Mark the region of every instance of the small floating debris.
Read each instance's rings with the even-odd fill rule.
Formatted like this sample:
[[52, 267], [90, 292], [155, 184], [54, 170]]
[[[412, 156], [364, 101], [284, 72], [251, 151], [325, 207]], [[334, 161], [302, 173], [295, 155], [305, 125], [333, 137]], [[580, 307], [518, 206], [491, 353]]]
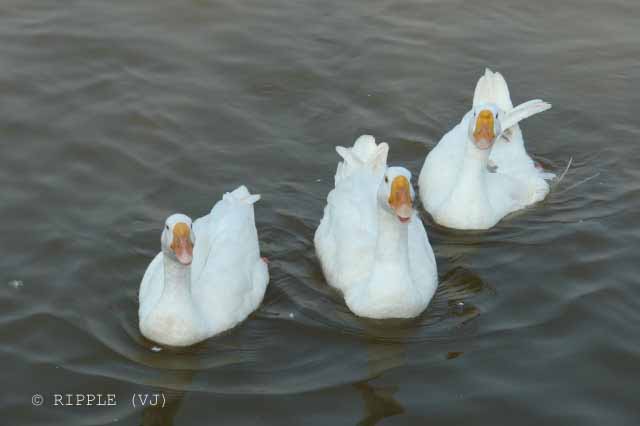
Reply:
[[293, 319], [295, 316], [293, 312], [289, 313], [289, 318]]
[[317, 180], [316, 178], [316, 182], [322, 182], [322, 179], [318, 178]]
[[24, 283], [20, 280], [12, 280], [8, 282], [8, 284], [9, 286], [15, 289], [18, 289], [22, 287]]
[[158, 352], [162, 351], [162, 348], [157, 346], [154, 346], [150, 349], [154, 352]]
[[455, 306], [458, 313], [462, 313], [464, 311], [465, 305], [463, 301], [460, 301], [456, 302]]
[[460, 351], [453, 351], [447, 353], [446, 358], [447, 360], [454, 359], [462, 355], [464, 353]]

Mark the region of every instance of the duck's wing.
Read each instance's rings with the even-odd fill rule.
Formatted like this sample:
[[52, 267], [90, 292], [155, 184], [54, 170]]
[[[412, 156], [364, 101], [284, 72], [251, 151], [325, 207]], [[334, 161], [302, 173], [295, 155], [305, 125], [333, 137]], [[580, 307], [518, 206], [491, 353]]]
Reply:
[[424, 300], [430, 300], [435, 292], [438, 280], [436, 260], [433, 250], [430, 244], [426, 230], [417, 212], [409, 224], [408, 236], [409, 238], [409, 257], [412, 279], [421, 295]]
[[[214, 322], [216, 328], [227, 328], [242, 320], [248, 313], [243, 309], [245, 302], [255, 306], [254, 294], [262, 296], [266, 287], [266, 280], [259, 291], [254, 291], [254, 274], [256, 262], [261, 262], [253, 204], [261, 197], [249, 193], [246, 187], [242, 186], [227, 194], [215, 205], [210, 214], [199, 223], [196, 229], [196, 247], [199, 242], [201, 249], [194, 250], [194, 265], [201, 269], [192, 273], [192, 294], [202, 308], [203, 312], [211, 326]], [[247, 301], [248, 296], [252, 301]]]
[[500, 118], [501, 125], [503, 133], [516, 124], [525, 119], [550, 109], [553, 106], [549, 103], [539, 99], [535, 99], [523, 103], [505, 113], [503, 117]]
[[351, 148], [337, 147], [336, 150], [343, 160], [338, 166], [335, 178], [335, 188], [329, 193], [323, 217], [314, 237], [315, 247], [326, 277], [330, 284], [344, 291], [351, 284], [357, 281], [368, 273], [372, 262], [377, 232], [377, 189], [385, 171], [388, 148], [386, 142], [376, 145], [374, 137], [365, 135], [360, 137]]
[[193, 226], [195, 237], [195, 241], [193, 253], [193, 257], [191, 267], [191, 276], [192, 286], [199, 281], [211, 251], [211, 245], [212, 237], [216, 232], [216, 225], [220, 220], [223, 214], [224, 207], [219, 202], [214, 205], [212, 210], [209, 214], [197, 219], [193, 222]]
[[436, 146], [428, 154], [419, 176], [419, 192], [421, 200], [425, 208], [428, 212], [433, 213], [447, 197], [453, 188], [460, 170], [463, 159], [465, 146], [465, 137], [464, 133], [469, 113], [461, 122], [443, 136]]
[[[222, 242], [227, 242], [231, 245], [223, 252], [234, 251], [246, 245], [251, 246], [257, 246], [257, 233], [255, 226], [253, 203], [259, 200], [260, 196], [250, 194], [246, 187], [241, 186], [235, 190], [224, 194], [222, 199], [215, 204], [210, 213], [194, 222], [194, 230], [196, 237], [192, 267], [192, 283], [200, 285], [202, 275], [211, 267], [211, 261], [217, 262], [220, 254], [216, 252]], [[234, 232], [241, 232], [236, 239], [232, 238]], [[246, 240], [241, 237], [251, 237]]]
[[[499, 216], [498, 220], [510, 213], [524, 208], [544, 198], [548, 192], [548, 185], [542, 179], [534, 180], [527, 176], [518, 177], [499, 173], [489, 173], [487, 181], [491, 205], [495, 213]], [[539, 185], [540, 181], [543, 185]]]
[[376, 198], [376, 193], [373, 188], [375, 180], [371, 175], [359, 174], [342, 180], [338, 186], [330, 192], [322, 220], [316, 232], [314, 239], [317, 254], [320, 260], [326, 277], [331, 285], [345, 291], [352, 284], [359, 281], [368, 275], [372, 263], [377, 235]]
[[490, 159], [497, 167], [496, 171], [500, 173], [523, 179], [541, 180], [540, 186], [549, 186], [543, 181], [555, 179], [556, 175], [552, 172], [544, 170], [541, 165], [531, 158], [524, 148], [524, 143], [521, 132], [518, 125], [511, 128], [516, 130], [513, 134], [511, 142], [505, 142], [501, 141], [497, 142], [492, 150]]

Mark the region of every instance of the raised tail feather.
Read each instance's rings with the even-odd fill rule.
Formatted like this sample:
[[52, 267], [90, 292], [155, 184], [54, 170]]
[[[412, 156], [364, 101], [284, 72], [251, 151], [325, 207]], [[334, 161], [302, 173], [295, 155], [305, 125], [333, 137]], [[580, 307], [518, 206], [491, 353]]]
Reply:
[[501, 119], [501, 124], [504, 131], [514, 126], [523, 120], [551, 108], [551, 104], [539, 99], [531, 100], [514, 107], [511, 100], [508, 86], [503, 76], [498, 72], [493, 72], [487, 68], [484, 75], [478, 80], [475, 90], [473, 104], [475, 106], [485, 103], [492, 103], [496, 105], [506, 113]]
[[513, 107], [508, 86], [503, 76], [498, 72], [492, 72], [490, 69], [486, 68], [485, 73], [478, 81], [475, 89], [473, 101], [473, 107], [485, 103], [491, 103], [495, 104], [504, 111], [510, 111]]
[[340, 146], [336, 146], [337, 153], [342, 157], [343, 161], [339, 163], [335, 178], [335, 183], [357, 171], [365, 167], [369, 168], [374, 171], [381, 167], [386, 166], [388, 152], [389, 146], [385, 143], [376, 144], [374, 136], [364, 135], [359, 137], [351, 148], [347, 148]]
[[229, 193], [224, 193], [223, 199], [243, 202], [247, 204], [253, 204], [261, 199], [259, 194], [251, 194], [247, 188], [243, 184], [233, 191]]

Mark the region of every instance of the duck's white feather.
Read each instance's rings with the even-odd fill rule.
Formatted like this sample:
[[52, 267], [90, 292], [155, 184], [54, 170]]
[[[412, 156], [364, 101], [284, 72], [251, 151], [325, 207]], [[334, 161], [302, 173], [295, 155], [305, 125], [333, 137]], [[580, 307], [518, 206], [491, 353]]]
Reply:
[[260, 198], [256, 195], [251, 195], [245, 187], [241, 187], [232, 192], [225, 194], [222, 200], [215, 205], [210, 214], [197, 220], [194, 225], [197, 239], [194, 251], [193, 272], [197, 274], [192, 282], [192, 293], [195, 300], [199, 301], [199, 306], [203, 312], [209, 333], [216, 334], [232, 327], [244, 319], [257, 308], [263, 298], [268, 280], [268, 271], [266, 263], [260, 258], [258, 239], [255, 224], [253, 204]]
[[540, 192], [545, 192], [541, 199], [545, 197], [548, 192], [548, 185], [544, 180], [553, 179], [556, 175], [538, 168], [526, 151], [522, 132], [518, 123], [527, 118], [545, 111], [551, 108], [551, 104], [538, 99], [527, 101], [514, 108], [507, 83], [500, 73], [486, 69], [484, 76], [480, 78], [476, 86], [473, 102], [474, 107], [483, 103], [493, 103], [501, 109], [503, 114], [500, 118], [503, 133], [496, 142], [492, 150], [490, 159], [493, 164], [498, 167], [497, 171], [524, 179], [540, 179], [533, 185], [540, 188]]
[[[335, 179], [335, 189], [329, 193], [322, 221], [315, 234], [315, 241], [318, 255], [322, 264], [328, 266], [324, 269], [328, 280], [335, 287], [345, 292], [347, 284], [362, 279], [370, 268], [374, 260], [371, 247], [375, 246], [377, 221], [376, 214], [376, 195], [378, 184], [384, 173], [389, 145], [382, 143], [377, 146], [373, 137], [367, 135], [359, 138], [352, 148], [337, 147], [336, 150], [344, 160], [338, 164]], [[346, 236], [357, 236], [357, 238], [351, 238]]]
[[382, 250], [378, 245], [381, 226], [377, 192], [386, 170], [387, 144], [376, 145], [374, 137], [365, 136], [358, 139], [352, 148], [339, 147], [337, 151], [344, 160], [338, 166], [335, 178], [335, 188], [329, 193], [323, 217], [314, 237], [316, 251], [328, 283], [342, 292], [349, 307], [356, 315], [374, 318], [404, 318], [417, 316], [426, 308], [437, 287], [437, 273], [435, 259], [424, 227], [417, 213], [407, 225], [408, 235], [404, 243], [408, 253], [401, 259], [381, 260], [378, 256]]
[[189, 288], [190, 275], [188, 271], [181, 267], [175, 262], [166, 258], [164, 253], [159, 253], [154, 259], [145, 273], [139, 294], [139, 327], [142, 334], [149, 339], [159, 343], [174, 346], [186, 346], [197, 342], [207, 337], [206, 330], [201, 313], [191, 296]]
[[[259, 195], [253, 195], [243, 185], [216, 203], [209, 214], [196, 220], [192, 225], [196, 238], [191, 267], [181, 267], [161, 253], [156, 256], [148, 267], [141, 284], [139, 296], [140, 305], [139, 310], [140, 328], [143, 335], [159, 343], [175, 346], [191, 345], [235, 326], [258, 307], [263, 298], [269, 278], [267, 265], [260, 257], [258, 239], [255, 224], [253, 204], [259, 199]], [[174, 281], [165, 281], [166, 271], [183, 271], [166, 278], [183, 277], [186, 282], [176, 286]], [[174, 288], [170, 293], [165, 290]]]
[[473, 106], [477, 106], [483, 104], [492, 103], [498, 106], [501, 110], [506, 111], [513, 109], [513, 105], [510, 96], [508, 87], [502, 75], [498, 72], [493, 73], [490, 69], [486, 68], [485, 73], [478, 81], [475, 88], [473, 100]]
[[[500, 122], [504, 133], [497, 138], [491, 151], [488, 164], [494, 173], [487, 170], [483, 175], [483, 183], [487, 189], [479, 195], [475, 189], [467, 188], [459, 188], [452, 200], [452, 192], [461, 176], [468, 138], [467, 127], [471, 118], [471, 112], [467, 113], [460, 123], [444, 135], [435, 148], [428, 154], [419, 177], [420, 196], [425, 209], [433, 215], [440, 224], [461, 229], [485, 229], [492, 226], [508, 213], [520, 209], [544, 199], [549, 191], [549, 184], [545, 181], [555, 177], [554, 173], [546, 172], [537, 166], [526, 151], [521, 130], [517, 122], [548, 109], [552, 106], [544, 101], [537, 100], [529, 101], [514, 108], [506, 81], [501, 74], [487, 69], [476, 85], [473, 102], [474, 107], [484, 104], [492, 104], [497, 106], [501, 113]], [[486, 198], [482, 202], [477, 200], [481, 196]], [[474, 202], [469, 201], [473, 197], [477, 198]], [[449, 201], [448, 206], [444, 205], [445, 201]]]
[[[419, 177], [419, 189], [422, 202], [425, 208], [440, 225], [458, 229], [487, 229], [492, 227], [502, 218], [509, 213], [523, 208], [543, 198], [549, 188], [543, 180], [523, 174], [522, 177], [501, 173], [500, 168], [494, 173], [490, 172], [486, 164], [474, 158], [467, 143], [468, 137], [467, 130], [472, 113], [467, 113], [461, 122], [445, 135], [435, 148], [428, 154]], [[537, 185], [541, 181], [546, 185], [541, 188]]]
[[153, 283], [164, 282], [164, 275], [162, 269], [163, 253], [158, 253], [154, 258], [147, 268], [143, 277], [139, 291], [139, 299], [140, 303], [139, 310], [139, 318], [145, 318], [150, 311], [157, 303], [161, 296], [163, 287], [164, 286], [156, 285]]

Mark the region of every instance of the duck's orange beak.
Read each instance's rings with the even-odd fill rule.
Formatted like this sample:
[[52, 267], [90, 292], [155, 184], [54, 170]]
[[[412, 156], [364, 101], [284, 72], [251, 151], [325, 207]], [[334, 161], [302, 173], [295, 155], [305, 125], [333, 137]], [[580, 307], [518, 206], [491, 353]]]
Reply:
[[171, 248], [174, 252], [179, 262], [185, 265], [190, 265], [193, 257], [193, 245], [190, 238], [190, 227], [186, 224], [181, 222], [176, 224], [173, 229], [173, 240], [171, 246]]
[[482, 110], [477, 116], [475, 128], [473, 133], [473, 137], [475, 144], [479, 149], [484, 150], [489, 149], [492, 145], [496, 136], [494, 130], [494, 118], [492, 112], [488, 110]]
[[410, 220], [413, 213], [413, 206], [412, 208], [413, 201], [411, 197], [410, 184], [408, 180], [405, 176], [396, 176], [392, 182], [390, 194], [388, 200], [389, 205], [391, 206], [402, 223], [406, 223]]

